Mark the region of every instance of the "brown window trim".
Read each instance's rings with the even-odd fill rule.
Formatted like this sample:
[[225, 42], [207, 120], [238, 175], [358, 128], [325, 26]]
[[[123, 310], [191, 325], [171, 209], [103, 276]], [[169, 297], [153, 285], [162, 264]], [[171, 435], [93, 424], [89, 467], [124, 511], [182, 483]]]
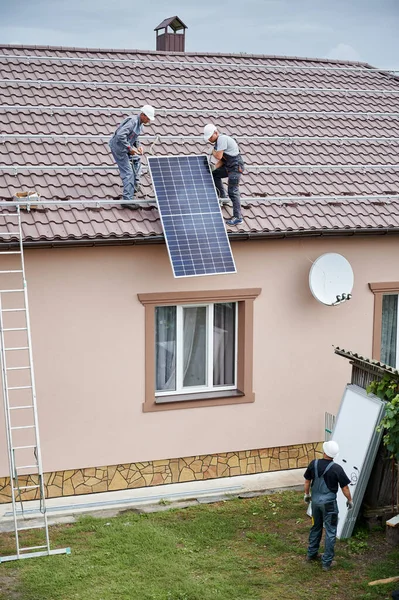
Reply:
[[372, 357], [374, 360], [381, 361], [381, 345], [382, 323], [382, 310], [383, 294], [399, 294], [399, 282], [380, 282], [378, 283], [369, 283], [369, 287], [375, 297], [374, 305], [373, 328]]
[[[220, 405], [250, 403], [255, 401], [253, 389], [253, 302], [261, 292], [261, 288], [251, 288], [247, 289], [217, 290], [138, 294], [138, 299], [145, 307], [145, 400], [143, 404], [143, 412], [148, 412]], [[226, 302], [238, 302], [238, 318], [237, 377], [237, 389], [230, 391], [217, 391], [200, 394], [169, 396], [169, 403], [164, 396], [158, 403], [155, 394], [155, 307], [160, 306], [196, 303], [223, 303]], [[185, 396], [190, 397], [189, 401]]]

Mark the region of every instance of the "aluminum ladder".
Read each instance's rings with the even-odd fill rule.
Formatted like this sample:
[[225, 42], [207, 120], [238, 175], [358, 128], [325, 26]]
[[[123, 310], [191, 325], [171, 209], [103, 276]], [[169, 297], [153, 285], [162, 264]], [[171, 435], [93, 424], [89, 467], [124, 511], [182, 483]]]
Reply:
[[[70, 554], [70, 548], [51, 550], [45, 502], [45, 496], [38, 423], [38, 419], [27, 288], [23, 248], [23, 236], [21, 218], [21, 209], [18, 205], [15, 212], [0, 212], [0, 238], [9, 240], [8, 249], [0, 251], [0, 358], [6, 434], [10, 474], [10, 486], [16, 548], [16, 554], [0, 558], [0, 562], [57, 554]], [[33, 499], [34, 507], [25, 512], [23, 502]], [[33, 533], [34, 529], [42, 531]]]

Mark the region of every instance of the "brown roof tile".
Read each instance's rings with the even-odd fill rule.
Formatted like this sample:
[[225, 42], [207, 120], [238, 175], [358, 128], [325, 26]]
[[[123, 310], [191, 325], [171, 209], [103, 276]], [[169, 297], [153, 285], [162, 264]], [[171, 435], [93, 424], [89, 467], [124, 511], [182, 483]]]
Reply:
[[[160, 136], [154, 148], [157, 155], [209, 153], [201, 138], [202, 125], [212, 119], [224, 131], [238, 137], [248, 169], [242, 183], [242, 199], [292, 196], [392, 194], [399, 193], [399, 169], [382, 169], [381, 165], [398, 165], [398, 141], [261, 140], [249, 137], [287, 136], [399, 138], [399, 79], [360, 63], [294, 57], [193, 53], [178, 53], [2, 45], [0, 49], [0, 80], [0, 103], [0, 200], [10, 200], [19, 189], [36, 189], [45, 200], [100, 199], [120, 200], [121, 184], [107, 145], [107, 139], [124, 116], [136, 111], [145, 102], [158, 107], [157, 121], [145, 130], [142, 143], [148, 148], [155, 135]], [[263, 201], [249, 203], [244, 209], [245, 222], [239, 231], [265, 233], [398, 227], [395, 203], [378, 205], [353, 200], [335, 205], [311, 200], [292, 205]], [[61, 207], [24, 214], [26, 237], [32, 240], [94, 238], [148, 238], [162, 234], [156, 208], [144, 207], [135, 212], [114, 208], [90, 209]], [[335, 115], [267, 114], [276, 111], [333, 111]], [[142, 199], [154, 197], [149, 177], [145, 172], [142, 188]], [[372, 165], [380, 168], [320, 169], [329, 165]], [[342, 111], [385, 114], [373, 117], [341, 115]], [[60, 135], [66, 138], [1, 138], [5, 136], [31, 136]], [[75, 139], [76, 135], [99, 136], [103, 138]], [[330, 90], [306, 93], [307, 87]], [[335, 70], [311, 70], [312, 67], [331, 67]], [[300, 165], [311, 165], [313, 169], [294, 169]], [[278, 65], [286, 67], [282, 70], [267, 69]], [[344, 70], [355, 66], [362, 67], [357, 71]], [[212, 85], [227, 86], [213, 90]], [[291, 168], [276, 169], [277, 164]]]
[[[390, 201], [370, 203], [365, 201], [343, 200], [336, 202], [308, 200], [286, 202], [266, 201], [253, 201], [244, 203], [243, 209], [244, 223], [233, 230], [238, 234], [272, 237], [279, 235], [322, 234], [331, 233], [342, 234], [368, 230], [377, 233], [399, 232], [399, 201]], [[64, 242], [70, 240], [85, 240], [92, 243], [96, 240], [106, 240], [110, 242], [120, 240], [133, 241], [162, 239], [162, 228], [155, 205], [144, 204], [135, 210], [123, 209], [117, 205], [98, 208], [92, 207], [73, 206], [41, 208], [30, 212], [22, 211], [22, 218], [24, 238], [28, 242]], [[15, 230], [15, 220], [6, 216], [11, 212], [15, 212], [15, 208], [1, 210], [0, 217], [0, 232]], [[3, 239], [3, 245], [9, 241], [15, 243], [16, 239], [6, 235]], [[226, 217], [228, 211], [223, 209]]]

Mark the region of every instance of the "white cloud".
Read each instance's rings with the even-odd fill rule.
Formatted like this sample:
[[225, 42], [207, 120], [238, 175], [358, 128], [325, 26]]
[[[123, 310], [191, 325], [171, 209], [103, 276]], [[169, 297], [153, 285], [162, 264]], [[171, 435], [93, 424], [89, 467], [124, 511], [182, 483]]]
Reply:
[[339, 44], [330, 50], [325, 57], [326, 58], [341, 60], [356, 61], [360, 61], [361, 59], [359, 52], [352, 46], [348, 44], [343, 43], [339, 43]]

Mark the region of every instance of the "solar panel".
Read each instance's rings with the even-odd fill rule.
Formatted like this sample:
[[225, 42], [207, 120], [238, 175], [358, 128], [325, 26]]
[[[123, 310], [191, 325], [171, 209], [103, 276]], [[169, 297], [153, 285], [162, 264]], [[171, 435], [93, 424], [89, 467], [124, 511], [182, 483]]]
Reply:
[[220, 208], [207, 156], [182, 156], [148, 157], [148, 161], [169, 255], [175, 278], [182, 277], [235, 273], [236, 269]]

